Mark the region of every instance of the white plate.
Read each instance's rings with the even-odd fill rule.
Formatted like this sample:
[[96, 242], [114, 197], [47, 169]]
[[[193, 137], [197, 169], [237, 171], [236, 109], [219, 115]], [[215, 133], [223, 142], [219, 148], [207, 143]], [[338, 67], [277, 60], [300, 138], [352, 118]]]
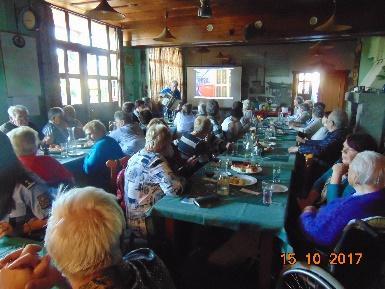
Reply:
[[273, 192], [278, 193], [280, 193], [288, 191], [288, 187], [284, 186], [285, 185], [276, 184], [272, 184], [271, 188]]
[[276, 142], [271, 142], [267, 144], [270, 146], [275, 146], [276, 144]]
[[84, 152], [78, 152], [76, 153], [68, 153], [68, 156], [71, 157], [76, 157], [84, 155]]
[[268, 137], [269, 140], [276, 140], [278, 138], [274, 137]]
[[241, 187], [245, 186], [249, 186], [253, 185], [257, 183], [257, 179], [254, 177], [247, 175], [235, 175], [235, 177], [237, 177], [245, 181], [245, 184], [242, 185], [238, 184], [231, 184], [230, 182], [230, 185]]
[[236, 167], [232, 165], [231, 168], [233, 170], [238, 173], [245, 174], [256, 174], [261, 172], [262, 171], [262, 167], [257, 166], [257, 170], [254, 172], [249, 172], [243, 171], [238, 167]]

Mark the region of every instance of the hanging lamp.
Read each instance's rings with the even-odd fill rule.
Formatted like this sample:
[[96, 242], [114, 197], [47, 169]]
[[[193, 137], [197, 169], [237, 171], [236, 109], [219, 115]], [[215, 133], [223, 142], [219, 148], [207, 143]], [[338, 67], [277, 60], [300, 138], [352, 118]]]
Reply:
[[176, 39], [176, 37], [172, 35], [172, 34], [167, 26], [168, 13], [166, 9], [165, 16], [165, 26], [163, 30], [157, 37], [153, 38], [154, 41], [171, 42], [175, 39]]
[[331, 16], [329, 17], [327, 21], [320, 25], [315, 28], [314, 30], [322, 32], [339, 32], [346, 31], [352, 29], [352, 26], [348, 25], [344, 25], [338, 24], [336, 22], [336, 11], [337, 5], [336, 0], [333, 0], [333, 12]]
[[85, 15], [91, 18], [99, 20], [104, 20], [119, 21], [125, 19], [125, 15], [117, 11], [113, 8], [111, 7], [107, 1], [108, 0], [101, 0], [101, 1], [97, 7], [86, 12], [85, 11]]

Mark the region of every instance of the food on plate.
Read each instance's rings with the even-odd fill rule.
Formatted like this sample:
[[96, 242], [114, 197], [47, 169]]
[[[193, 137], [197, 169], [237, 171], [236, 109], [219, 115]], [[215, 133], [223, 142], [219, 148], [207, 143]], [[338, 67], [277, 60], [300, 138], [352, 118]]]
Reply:
[[233, 164], [231, 167], [234, 171], [242, 173], [256, 173], [259, 171], [259, 167], [258, 166], [247, 163], [233, 163]]
[[274, 149], [271, 147], [265, 147], [263, 150], [266, 152], [270, 152]]
[[231, 185], [242, 186], [246, 184], [246, 181], [243, 179], [236, 176], [232, 176], [230, 177], [229, 178], [229, 182]]
[[51, 145], [49, 148], [49, 152], [52, 153], [61, 153], [63, 149], [62, 148], [60, 145]]

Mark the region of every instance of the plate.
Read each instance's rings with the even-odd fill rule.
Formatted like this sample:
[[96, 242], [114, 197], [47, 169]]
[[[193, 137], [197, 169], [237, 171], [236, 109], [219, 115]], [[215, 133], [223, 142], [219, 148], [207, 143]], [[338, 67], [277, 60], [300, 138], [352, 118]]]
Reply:
[[275, 146], [276, 144], [276, 142], [271, 142], [267, 144], [270, 146]]
[[241, 170], [243, 169], [237, 166], [232, 165], [231, 168], [233, 170], [238, 173], [245, 174], [256, 174], [261, 172], [262, 171], [262, 167], [256, 166], [255, 168], [257, 169], [254, 171], [247, 171], [246, 172], [247, 168], [245, 170]]
[[77, 152], [75, 153], [68, 153], [68, 156], [71, 157], [76, 157], [84, 155], [84, 152]]
[[288, 187], [284, 186], [285, 185], [276, 184], [272, 184], [271, 188], [273, 192], [278, 193], [280, 193], [288, 191]]
[[269, 140], [276, 140], [278, 138], [271, 136], [273, 137], [268, 137]]
[[[244, 186], [248, 186], [253, 185], [257, 183], [257, 179], [254, 177], [247, 175], [236, 175], [232, 177], [229, 177], [229, 181], [230, 185], [242, 187]], [[240, 180], [239, 182], [237, 181]]]

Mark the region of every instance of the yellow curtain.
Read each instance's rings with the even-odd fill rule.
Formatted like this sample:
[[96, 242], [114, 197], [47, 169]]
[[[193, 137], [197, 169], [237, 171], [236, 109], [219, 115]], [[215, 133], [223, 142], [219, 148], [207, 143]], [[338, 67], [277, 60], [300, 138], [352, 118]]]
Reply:
[[[148, 51], [149, 65], [150, 87], [150, 96], [153, 101], [158, 102], [159, 98], [159, 94], [161, 90], [167, 86], [169, 86], [172, 81], [175, 80], [179, 83], [179, 88], [182, 95], [183, 87], [183, 73], [182, 52], [181, 48], [169, 47], [165, 47], [163, 48], [149, 48]], [[183, 100], [183, 94], [182, 97]]]

